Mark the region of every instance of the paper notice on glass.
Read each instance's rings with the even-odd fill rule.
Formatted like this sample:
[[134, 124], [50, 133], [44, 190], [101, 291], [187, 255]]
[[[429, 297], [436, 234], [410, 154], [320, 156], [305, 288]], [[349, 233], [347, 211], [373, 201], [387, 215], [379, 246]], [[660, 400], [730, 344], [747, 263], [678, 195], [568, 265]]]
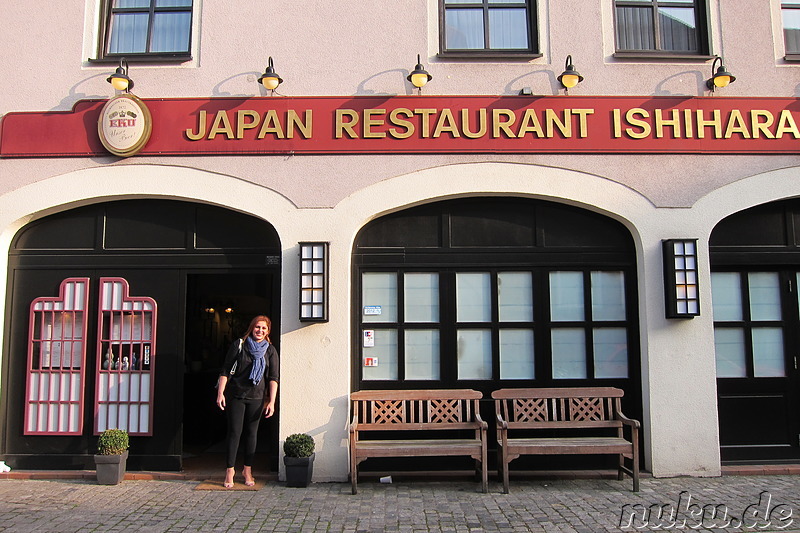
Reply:
[[375, 343], [374, 330], [363, 330], [363, 347], [374, 347]]

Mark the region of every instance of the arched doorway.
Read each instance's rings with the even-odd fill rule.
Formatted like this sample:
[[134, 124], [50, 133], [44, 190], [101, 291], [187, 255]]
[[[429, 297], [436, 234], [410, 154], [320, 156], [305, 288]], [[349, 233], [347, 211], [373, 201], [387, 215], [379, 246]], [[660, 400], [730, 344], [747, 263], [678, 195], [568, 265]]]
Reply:
[[[214, 404], [214, 384], [223, 352], [233, 337], [240, 335], [250, 316], [264, 312], [272, 317], [274, 331], [280, 331], [280, 242], [273, 226], [262, 220], [218, 207], [170, 200], [125, 200], [90, 205], [45, 217], [24, 227], [12, 241], [9, 260], [8, 319], [3, 374], [3, 455], [16, 468], [91, 468], [97, 433], [105, 427], [123, 427], [131, 433], [131, 456], [128, 463], [131, 469], [180, 470], [184, 453], [206, 450], [224, 435], [224, 418]], [[277, 446], [277, 420], [262, 425], [263, 439], [273, 451]], [[269, 469], [277, 469], [276, 453], [267, 459]]]
[[787, 200], [753, 207], [725, 218], [712, 231], [710, 245], [721, 456], [723, 463], [800, 462], [800, 373], [798, 369], [800, 346], [800, 304], [798, 286], [800, 282], [800, 200]]
[[354, 309], [353, 390], [404, 388], [471, 388], [484, 392], [484, 420], [494, 420], [490, 391], [504, 387], [615, 386], [625, 389], [625, 410], [628, 416], [641, 417], [641, 397], [635, 256], [632, 236], [621, 223], [587, 210], [540, 200], [489, 197], [452, 200], [427, 204], [384, 216], [366, 225], [356, 237], [353, 264]]

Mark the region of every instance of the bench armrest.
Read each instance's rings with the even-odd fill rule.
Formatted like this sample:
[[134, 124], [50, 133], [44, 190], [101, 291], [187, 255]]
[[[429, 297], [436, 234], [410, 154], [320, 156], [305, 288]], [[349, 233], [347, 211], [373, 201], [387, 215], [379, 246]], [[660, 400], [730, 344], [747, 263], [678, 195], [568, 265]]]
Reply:
[[508, 434], [508, 423], [504, 420], [500, 414], [496, 414], [496, 429], [497, 435], [496, 439], [498, 443], [504, 446], [507, 444]]
[[633, 428], [639, 429], [641, 426], [640, 422], [637, 420], [629, 418], [621, 413], [617, 413], [617, 419], [625, 425], [631, 426]]
[[482, 419], [481, 415], [480, 414], [476, 412], [474, 415], [475, 420], [481, 427], [481, 429], [487, 429], [488, 427], [488, 423]]
[[497, 425], [498, 429], [508, 430], [508, 423], [504, 420], [500, 414], [496, 414]]

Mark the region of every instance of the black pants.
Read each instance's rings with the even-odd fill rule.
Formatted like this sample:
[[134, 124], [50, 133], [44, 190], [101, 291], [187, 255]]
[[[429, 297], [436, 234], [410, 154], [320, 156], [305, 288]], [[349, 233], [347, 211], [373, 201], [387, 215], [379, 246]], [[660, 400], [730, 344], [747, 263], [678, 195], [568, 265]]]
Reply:
[[257, 435], [259, 424], [263, 414], [263, 401], [259, 399], [254, 400], [230, 398], [226, 399], [227, 427], [227, 468], [234, 468], [237, 453], [243, 431], [245, 438], [244, 466], [252, 466], [257, 444]]

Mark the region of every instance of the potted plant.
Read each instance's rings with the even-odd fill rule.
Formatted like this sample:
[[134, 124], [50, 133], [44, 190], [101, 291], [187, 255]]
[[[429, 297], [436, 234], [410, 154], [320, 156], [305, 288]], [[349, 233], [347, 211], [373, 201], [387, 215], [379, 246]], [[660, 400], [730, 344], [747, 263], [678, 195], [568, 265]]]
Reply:
[[283, 448], [285, 454], [284, 459], [284, 463], [286, 467], [286, 483], [288, 487], [307, 487], [310, 483], [312, 478], [315, 444], [314, 440], [310, 435], [297, 433], [287, 437], [284, 443]]
[[115, 485], [119, 483], [123, 480], [126, 469], [126, 462], [128, 457], [129, 439], [128, 433], [124, 430], [118, 429], [107, 429], [101, 433], [98, 439], [98, 444], [97, 453], [94, 457], [96, 465], [96, 470], [97, 480], [99, 484], [108, 485]]

